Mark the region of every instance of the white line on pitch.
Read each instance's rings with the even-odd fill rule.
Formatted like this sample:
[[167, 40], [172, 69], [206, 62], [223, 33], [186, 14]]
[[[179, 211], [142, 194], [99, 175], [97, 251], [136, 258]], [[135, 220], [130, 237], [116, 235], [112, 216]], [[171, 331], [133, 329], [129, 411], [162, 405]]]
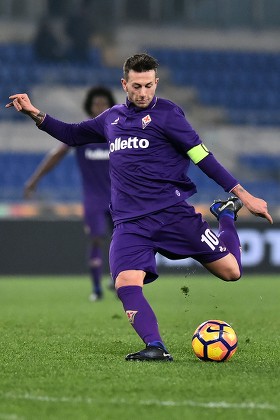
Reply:
[[[202, 402], [190, 400], [175, 401], [167, 400], [147, 400], [131, 401], [123, 399], [100, 400], [87, 397], [77, 397], [73, 398], [64, 396], [60, 397], [54, 397], [46, 395], [33, 395], [28, 393], [20, 395], [10, 393], [0, 394], [0, 397], [7, 399], [15, 399], [37, 401], [55, 403], [79, 403], [92, 405], [101, 404], [124, 405], [156, 406], [177, 407], [187, 406], [192, 407], [210, 408], [215, 409], [219, 408], [228, 409], [238, 409], [261, 410], [268, 410], [279, 411], [280, 407], [278, 406], [267, 403], [260, 403], [248, 402], [232, 403], [224, 401], [216, 401]], [[8, 420], [13, 420], [12, 418]]]
[[0, 412], [0, 420], [24, 420], [24, 417], [19, 417], [19, 416], [15, 414], [7, 413]]

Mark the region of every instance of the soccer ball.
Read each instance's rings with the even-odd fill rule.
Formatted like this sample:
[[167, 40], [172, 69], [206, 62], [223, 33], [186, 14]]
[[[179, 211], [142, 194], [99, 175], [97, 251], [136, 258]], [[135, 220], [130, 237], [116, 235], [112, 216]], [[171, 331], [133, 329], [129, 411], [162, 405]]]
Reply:
[[237, 350], [238, 340], [235, 332], [229, 324], [220, 320], [208, 320], [199, 325], [193, 334], [192, 343], [192, 347], [195, 354], [199, 359], [206, 361], [212, 361], [221, 362], [229, 360]]

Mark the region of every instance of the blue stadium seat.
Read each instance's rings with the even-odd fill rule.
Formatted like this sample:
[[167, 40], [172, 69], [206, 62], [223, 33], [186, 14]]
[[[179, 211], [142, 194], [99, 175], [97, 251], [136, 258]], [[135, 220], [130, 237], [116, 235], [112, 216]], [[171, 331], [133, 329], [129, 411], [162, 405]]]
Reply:
[[[209, 106], [224, 106], [228, 111], [230, 121], [237, 124], [280, 125], [280, 54], [265, 52], [225, 51], [213, 51], [164, 48], [154, 48], [150, 52], [157, 57], [161, 65], [169, 66], [173, 73], [172, 80], [177, 85], [196, 87], [201, 102]], [[174, 65], [177, 69], [174, 73]]]
[[[0, 179], [0, 200], [17, 201], [22, 200], [24, 185], [26, 181], [43, 158], [45, 154], [39, 153], [23, 153], [1, 152], [0, 157], [1, 176]], [[81, 184], [80, 175], [76, 163], [75, 156], [71, 154], [64, 158], [62, 162], [51, 172], [44, 177], [40, 183], [38, 190], [38, 196], [47, 198], [51, 200], [68, 201], [81, 201]]]
[[271, 154], [243, 154], [239, 157], [239, 161], [243, 164], [250, 167], [253, 171], [265, 173], [271, 175], [272, 179], [276, 175], [280, 177], [280, 167], [279, 156]]
[[[156, 56], [161, 65], [172, 69], [172, 81], [179, 86], [188, 86], [195, 87], [202, 103], [209, 106], [220, 106], [228, 110], [229, 120], [237, 124], [279, 125], [280, 101], [280, 54], [265, 52], [224, 51], [187, 49], [181, 48], [153, 48], [149, 52]], [[14, 90], [26, 91], [31, 89], [34, 84], [43, 83], [41, 84], [56, 83], [74, 86], [87, 86], [91, 84], [105, 84], [111, 87], [119, 85], [121, 69], [104, 66], [100, 49], [95, 47], [91, 49], [89, 62], [84, 64], [65, 62], [61, 63], [40, 63], [35, 59], [32, 46], [18, 43], [0, 44], [0, 78], [2, 83], [0, 87], [0, 105], [4, 106], [7, 94]], [[0, 112], [0, 120], [23, 121], [22, 115], [16, 113]], [[22, 65], [18, 68], [14, 65], [19, 59]]]
[[34, 56], [34, 52], [32, 47], [30, 44], [18, 43], [19, 44], [13, 43], [2, 43], [4, 44], [0, 44], [0, 56], [2, 60], [6, 63], [10, 63], [14, 64], [19, 62], [20, 60], [21, 65], [23, 64], [27, 64], [33, 62], [35, 58]]
[[94, 68], [101, 67], [103, 67], [101, 52], [99, 48], [96, 48], [92, 47], [89, 52], [89, 58], [91, 67], [94, 66]]

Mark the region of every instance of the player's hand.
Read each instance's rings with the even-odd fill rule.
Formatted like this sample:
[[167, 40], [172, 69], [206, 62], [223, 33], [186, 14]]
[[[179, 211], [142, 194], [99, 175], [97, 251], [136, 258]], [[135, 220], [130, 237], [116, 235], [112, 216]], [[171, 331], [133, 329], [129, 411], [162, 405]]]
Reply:
[[259, 198], [254, 196], [247, 191], [245, 189], [242, 185], [238, 184], [232, 190], [232, 191], [243, 203], [248, 210], [254, 215], [258, 217], [266, 218], [267, 219], [269, 223], [273, 224], [273, 220], [270, 214], [269, 215], [267, 204], [265, 200]]
[[22, 112], [26, 114], [32, 114], [37, 115], [40, 111], [36, 108], [34, 107], [26, 93], [21, 93], [23, 94], [16, 94], [12, 95], [8, 98], [12, 100], [12, 101], [4, 106], [7, 108], [14, 107], [18, 112]]
[[264, 200], [253, 196], [252, 195], [250, 200], [246, 205], [247, 209], [254, 215], [258, 217], [266, 218], [267, 219], [269, 223], [273, 224], [273, 220], [271, 215], [269, 214], [267, 204]]

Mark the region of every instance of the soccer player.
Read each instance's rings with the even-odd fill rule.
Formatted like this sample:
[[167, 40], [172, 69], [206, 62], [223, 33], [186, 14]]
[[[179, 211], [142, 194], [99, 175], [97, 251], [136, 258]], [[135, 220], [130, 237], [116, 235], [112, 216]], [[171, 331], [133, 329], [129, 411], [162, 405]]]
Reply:
[[[85, 227], [85, 231], [89, 238], [90, 246], [88, 260], [92, 284], [92, 292], [89, 297], [90, 301], [96, 301], [102, 299], [103, 295], [101, 282], [102, 278], [103, 255], [104, 237], [109, 224], [112, 229], [112, 221], [109, 210], [110, 194], [109, 159], [108, 144], [102, 143], [100, 144], [90, 144], [75, 148], [77, 163], [81, 174], [83, 191], [83, 200]], [[72, 148], [64, 144], [61, 144], [48, 154], [25, 184], [24, 195], [27, 199], [33, 194], [41, 178], [56, 166], [69, 152]], [[83, 108], [89, 118], [94, 118], [109, 108], [115, 105], [115, 100], [110, 90], [104, 87], [97, 86], [90, 89], [86, 95]], [[114, 286], [110, 284], [109, 287]]]
[[[251, 213], [265, 218], [272, 224], [272, 218], [268, 211], [266, 202], [250, 194], [238, 182], [214, 157], [185, 118], [183, 111], [175, 104], [168, 100], [155, 97], [158, 80], [157, 74], [158, 62], [149, 54], [135, 54], [124, 62], [122, 86], [127, 95], [126, 103], [113, 107], [94, 119], [76, 124], [68, 124], [57, 120], [41, 111], [32, 104], [27, 94], [15, 94], [9, 97], [12, 101], [5, 106], [14, 107], [17, 111], [26, 113], [34, 120], [40, 129], [71, 146], [76, 146], [94, 142], [108, 142], [110, 154], [111, 201], [110, 207], [114, 223], [114, 229], [110, 249], [110, 266], [116, 289], [130, 323], [146, 345], [145, 349], [126, 355], [126, 360], [169, 361], [173, 360], [164, 343], [159, 331], [157, 320], [153, 310], [143, 295], [143, 285], [153, 281], [158, 277], [155, 260], [155, 254], [159, 253], [171, 259], [180, 259], [191, 257], [198, 261], [208, 270], [216, 276], [226, 281], [237, 281], [241, 276], [240, 244], [235, 226], [235, 219], [243, 203]], [[186, 200], [196, 192], [196, 188], [186, 174], [191, 160], [207, 175], [214, 180], [226, 191], [235, 195], [227, 200], [214, 202], [210, 210], [219, 221], [219, 233], [217, 237], [209, 226]]]

